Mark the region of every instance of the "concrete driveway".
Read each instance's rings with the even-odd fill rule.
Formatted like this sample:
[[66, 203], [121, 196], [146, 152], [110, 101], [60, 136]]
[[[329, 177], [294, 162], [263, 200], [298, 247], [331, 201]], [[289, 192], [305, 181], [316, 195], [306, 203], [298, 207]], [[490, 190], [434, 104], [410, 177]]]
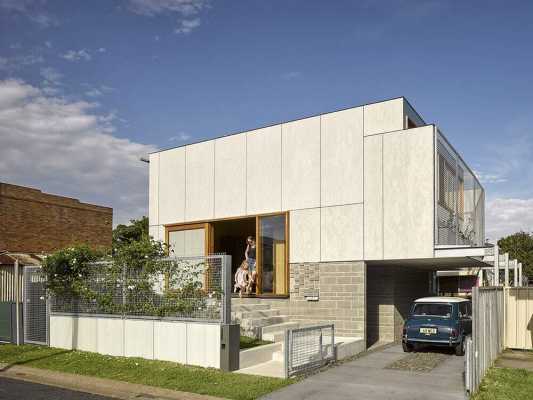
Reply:
[[465, 400], [463, 383], [464, 359], [446, 352], [444, 356], [438, 355], [442, 360], [430, 372], [422, 372], [384, 368], [407, 356], [399, 344], [379, 351], [372, 352], [358, 359], [327, 370], [264, 397], [264, 399], [285, 399], [289, 400], [306, 399], [342, 399], [381, 400], [385, 399], [404, 400]]

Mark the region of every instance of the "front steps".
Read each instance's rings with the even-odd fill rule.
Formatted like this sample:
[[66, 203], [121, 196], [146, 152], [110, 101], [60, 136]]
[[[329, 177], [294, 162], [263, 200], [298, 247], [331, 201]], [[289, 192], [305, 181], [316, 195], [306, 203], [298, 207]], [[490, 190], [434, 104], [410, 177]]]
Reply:
[[232, 320], [240, 325], [242, 335], [270, 341], [277, 341], [279, 334], [290, 328], [297, 327], [297, 324], [291, 323], [287, 315], [283, 315], [280, 309], [273, 307], [271, 303], [261, 302], [261, 299], [246, 298], [244, 299], [232, 299]]

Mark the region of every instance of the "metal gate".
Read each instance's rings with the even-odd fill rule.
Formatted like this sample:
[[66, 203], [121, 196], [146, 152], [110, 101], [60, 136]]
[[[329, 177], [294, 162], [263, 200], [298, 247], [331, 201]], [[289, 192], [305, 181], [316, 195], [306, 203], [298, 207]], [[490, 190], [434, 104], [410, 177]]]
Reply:
[[285, 375], [288, 377], [299, 374], [305, 374], [323, 366], [329, 362], [334, 361], [336, 356], [335, 352], [334, 325], [329, 323], [328, 325], [319, 325], [287, 330], [285, 336], [285, 341], [284, 345], [285, 351]]
[[24, 269], [24, 325], [24, 343], [43, 344], [48, 345], [48, 334], [49, 320], [45, 282], [45, 277], [41, 271], [41, 267], [25, 266]]

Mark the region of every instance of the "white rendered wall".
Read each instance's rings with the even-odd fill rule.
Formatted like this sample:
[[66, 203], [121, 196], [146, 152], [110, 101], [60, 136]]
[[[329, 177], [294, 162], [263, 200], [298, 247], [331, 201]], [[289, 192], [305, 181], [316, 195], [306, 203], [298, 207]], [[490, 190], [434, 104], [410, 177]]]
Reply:
[[325, 207], [321, 209], [321, 261], [340, 261], [363, 260], [363, 204], [354, 204], [331, 207]]
[[321, 208], [312, 208], [314, 209], [296, 210], [290, 212], [290, 247], [290, 263], [311, 262], [319, 262], [321, 258], [320, 254], [321, 250], [320, 246], [321, 224]]
[[282, 210], [291, 210], [316, 207], [320, 207], [320, 156], [321, 152], [320, 141], [320, 117], [313, 117], [282, 124]]
[[428, 258], [433, 257], [434, 231], [433, 227], [434, 221], [434, 125], [390, 133], [383, 136], [383, 191], [384, 259]]
[[170, 150], [160, 153], [159, 164], [159, 224], [165, 224], [181, 222], [185, 220], [185, 174], [186, 148], [183, 147]]
[[321, 205], [326, 206], [359, 203], [363, 202], [363, 107], [359, 107], [323, 115], [321, 121]]
[[169, 321], [96, 317], [81, 317], [57, 315], [50, 315], [50, 346], [56, 348], [84, 350], [108, 355], [144, 358], [169, 361], [198, 366], [220, 368], [220, 326], [216, 324], [176, 321]]
[[398, 98], [387, 101], [376, 103], [364, 106], [364, 136], [368, 135], [387, 132], [396, 131], [404, 129], [404, 98]]
[[247, 176], [246, 189], [246, 195], [247, 207], [246, 214], [250, 215], [280, 211], [282, 207], [281, 204], [282, 144], [281, 131], [281, 125], [274, 126], [251, 131], [246, 134], [247, 138], [247, 164], [246, 172]]
[[221, 218], [246, 214], [246, 134], [239, 134], [222, 138], [215, 140], [215, 218]]
[[214, 218], [214, 141], [207, 141], [200, 143], [186, 146], [186, 172], [186, 182], [185, 195], [186, 199], [185, 208], [185, 217], [187, 221], [192, 221], [210, 219]]
[[378, 260], [383, 259], [383, 151], [383, 135], [374, 135], [365, 137], [364, 144], [364, 168], [365, 172], [364, 181], [364, 255], [365, 260]]

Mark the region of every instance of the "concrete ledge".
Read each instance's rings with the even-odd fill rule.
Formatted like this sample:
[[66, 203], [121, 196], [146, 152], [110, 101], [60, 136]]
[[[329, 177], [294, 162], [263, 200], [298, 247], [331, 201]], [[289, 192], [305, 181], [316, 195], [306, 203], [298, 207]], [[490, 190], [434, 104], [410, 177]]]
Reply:
[[240, 369], [247, 368], [252, 366], [270, 361], [272, 361], [274, 353], [281, 351], [283, 347], [281, 342], [276, 343], [271, 344], [258, 346], [253, 348], [240, 351], [240, 363], [239, 365]]
[[358, 354], [366, 350], [366, 342], [363, 338], [341, 337], [335, 337], [335, 344], [337, 356], [337, 360], [341, 360]]

